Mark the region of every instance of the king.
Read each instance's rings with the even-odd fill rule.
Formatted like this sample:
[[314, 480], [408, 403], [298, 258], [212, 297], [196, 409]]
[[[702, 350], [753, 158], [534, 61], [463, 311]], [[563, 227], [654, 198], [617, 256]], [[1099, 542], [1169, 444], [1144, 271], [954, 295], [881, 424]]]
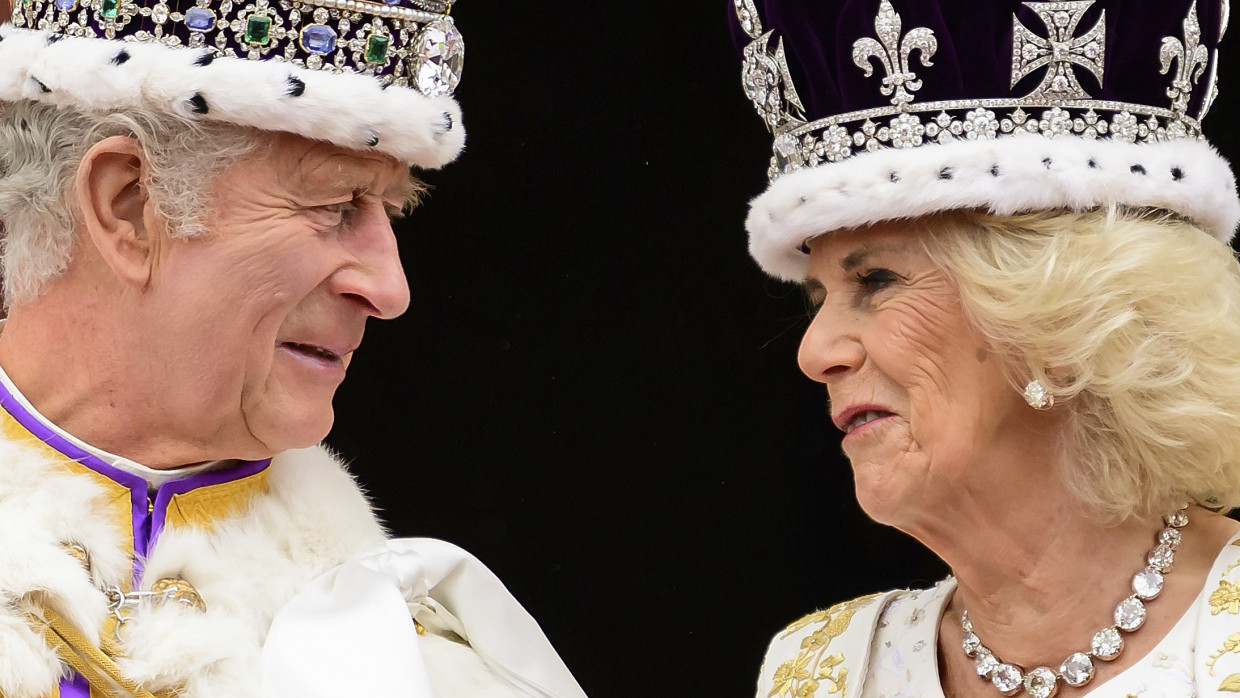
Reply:
[[465, 136], [453, 92], [460, 79], [464, 45], [445, 0], [17, 0], [0, 4], [0, 186], [4, 319], [0, 334], [0, 697], [188, 698], [585, 696], [543, 633], [494, 575], [467, 553], [443, 541], [389, 539], [349, 472], [320, 442], [333, 424], [332, 398], [362, 341], [367, 320], [397, 318], [410, 300], [390, 220], [415, 205], [425, 188], [410, 171], [444, 166], [461, 153]]

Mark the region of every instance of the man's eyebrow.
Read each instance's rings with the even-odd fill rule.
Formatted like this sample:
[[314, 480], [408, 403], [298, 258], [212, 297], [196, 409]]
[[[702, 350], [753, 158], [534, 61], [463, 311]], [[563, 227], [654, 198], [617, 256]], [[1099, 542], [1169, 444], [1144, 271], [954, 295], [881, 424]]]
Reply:
[[389, 214], [395, 217], [402, 217], [410, 212], [420, 204], [424, 196], [429, 190], [429, 186], [414, 174], [410, 173], [407, 177], [403, 178], [389, 188], [383, 195], [384, 204], [389, 210]]

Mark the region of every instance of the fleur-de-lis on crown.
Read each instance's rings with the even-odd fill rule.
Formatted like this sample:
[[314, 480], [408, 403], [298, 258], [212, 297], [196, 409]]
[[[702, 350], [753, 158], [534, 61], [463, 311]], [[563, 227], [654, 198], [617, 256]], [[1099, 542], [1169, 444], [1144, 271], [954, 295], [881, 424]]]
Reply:
[[933, 65], [930, 60], [937, 50], [937, 41], [932, 30], [924, 27], [913, 28], [901, 38], [902, 23], [899, 15], [888, 0], [882, 0], [874, 26], [879, 40], [867, 37], [859, 39], [853, 44], [852, 56], [855, 64], [864, 70], [866, 77], [872, 76], [874, 71], [871, 59], [877, 58], [887, 73], [881, 84], [881, 93], [886, 96], [894, 95], [891, 100], [892, 104], [902, 106], [911, 103], [914, 98], [912, 94], [922, 88], [922, 83], [910, 69], [910, 61], [913, 50], [919, 51], [922, 65], [928, 67]]
[[1172, 100], [1172, 110], [1178, 113], [1185, 113], [1195, 85], [1200, 78], [1209, 62], [1209, 50], [1200, 44], [1201, 30], [1196, 11], [1196, 4], [1194, 0], [1183, 23], [1185, 42], [1170, 36], [1163, 38], [1160, 52], [1161, 74], [1168, 74], [1173, 60], [1177, 62], [1177, 70], [1171, 85], [1167, 90], [1167, 94]]

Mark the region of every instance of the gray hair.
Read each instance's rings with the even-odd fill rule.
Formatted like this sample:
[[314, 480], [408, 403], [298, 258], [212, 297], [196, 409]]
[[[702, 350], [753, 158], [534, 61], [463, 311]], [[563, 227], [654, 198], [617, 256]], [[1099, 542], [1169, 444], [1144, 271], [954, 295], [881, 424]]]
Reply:
[[143, 182], [159, 215], [167, 221], [171, 235], [183, 238], [201, 235], [206, 229], [204, 219], [211, 196], [211, 184], [228, 166], [263, 147], [267, 141], [256, 131], [226, 124], [190, 122], [171, 114], [145, 110], [94, 112], [24, 100], [0, 105], [0, 255], [3, 261], [3, 294], [5, 305], [31, 300], [41, 293], [47, 282], [67, 268], [80, 215], [72, 195], [76, 174], [84, 155], [98, 142], [112, 136], [133, 137], [142, 145], [146, 169]]

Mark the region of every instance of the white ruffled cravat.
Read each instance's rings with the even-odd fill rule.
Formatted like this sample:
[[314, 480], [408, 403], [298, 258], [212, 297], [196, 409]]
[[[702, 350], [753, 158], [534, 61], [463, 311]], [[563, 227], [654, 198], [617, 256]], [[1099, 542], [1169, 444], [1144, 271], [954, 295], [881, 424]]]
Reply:
[[262, 655], [264, 698], [335, 698], [348, 695], [433, 698], [411, 613], [425, 626], [450, 629], [466, 640], [491, 670], [522, 694], [541, 698], [584, 698], [584, 693], [532, 617], [517, 602], [494, 574], [469, 553], [451, 544], [433, 539], [396, 539], [378, 549], [356, 557], [313, 581], [275, 615]]

